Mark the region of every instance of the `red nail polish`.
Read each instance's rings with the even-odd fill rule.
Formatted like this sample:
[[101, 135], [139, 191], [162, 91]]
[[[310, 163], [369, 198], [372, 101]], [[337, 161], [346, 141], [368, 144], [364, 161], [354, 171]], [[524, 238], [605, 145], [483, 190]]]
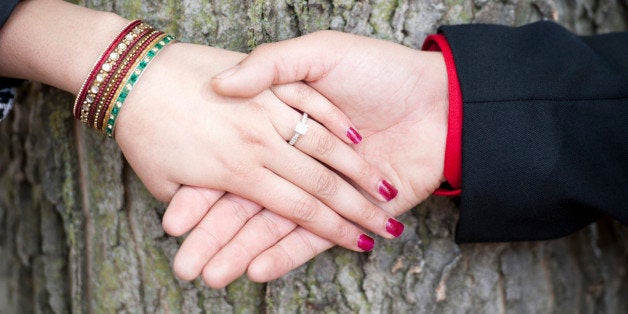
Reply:
[[358, 240], [357, 244], [359, 248], [366, 252], [368, 252], [372, 250], [374, 246], [374, 239], [371, 237], [365, 234], [361, 234], [358, 239]]
[[347, 130], [346, 135], [354, 144], [357, 144], [361, 142], [362, 140], [362, 136], [352, 127], [351, 127]]
[[392, 218], [389, 218], [386, 224], [386, 229], [389, 233], [395, 237], [399, 237], [403, 232], [405, 227], [402, 223]]
[[382, 180], [379, 185], [378, 190], [381, 195], [388, 201], [392, 200], [393, 199], [397, 196], [398, 192], [398, 191], [395, 187], [385, 180]]

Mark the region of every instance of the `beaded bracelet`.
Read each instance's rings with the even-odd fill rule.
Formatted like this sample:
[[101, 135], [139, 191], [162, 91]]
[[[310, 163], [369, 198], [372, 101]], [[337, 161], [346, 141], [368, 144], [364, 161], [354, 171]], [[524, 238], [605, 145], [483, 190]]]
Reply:
[[174, 40], [174, 37], [155, 30], [140, 20], [134, 20], [122, 29], [101, 55], [81, 87], [73, 106], [73, 113], [76, 118], [104, 133], [109, 137], [113, 137], [114, 125], [120, 109], [126, 98], [150, 62], [162, 48]]
[[127, 78], [131, 70], [135, 67], [138, 60], [143, 52], [157, 37], [162, 35], [164, 32], [155, 31], [153, 30], [142, 39], [143, 40], [138, 41], [134, 47], [130, 48], [130, 53], [113, 77], [112, 86], [112, 92], [107, 97], [105, 101], [106, 105], [105, 109], [97, 119], [96, 124], [97, 124], [96, 128], [101, 132], [106, 133], [105, 127], [110, 115], [114, 103], [121, 91], [122, 84]]
[[107, 86], [107, 92], [101, 100], [102, 108], [95, 114], [92, 126], [98, 130], [104, 132], [103, 125], [103, 121], [107, 113], [110, 109], [113, 100], [125, 75], [128, 73], [133, 64], [138, 58], [139, 55], [145, 47], [147, 45], [157, 36], [163, 33], [152, 30], [138, 40], [134, 46], [128, 48], [128, 53], [120, 63], [119, 67], [114, 72], [108, 85]]
[[[124, 36], [136, 26], [142, 22], [140, 20], [136, 20], [131, 22], [121, 30], [107, 48], [100, 56], [93, 67], [88, 76], [82, 85], [80, 90], [74, 103], [73, 110], [75, 118], [80, 119], [80, 111], [81, 107], [87, 103], [93, 102], [93, 98], [87, 98], [87, 92], [86, 88], [89, 86], [90, 88], [99, 71], [103, 68], [103, 64], [106, 62], [105, 56], [109, 55], [113, 51]], [[109, 68], [105, 65], [105, 69]]]
[[[111, 83], [117, 70], [123, 64], [123, 60], [130, 54], [131, 48], [135, 43], [141, 41], [144, 36], [149, 33], [153, 29], [145, 24], [141, 24], [137, 26], [128, 34], [124, 38], [109, 55], [108, 59], [103, 65], [110, 65], [105, 69], [101, 69], [97, 75], [95, 80], [88, 92], [87, 97], [93, 96], [93, 102], [90, 109], [86, 107], [87, 117], [82, 116], [82, 121], [93, 127], [96, 127], [95, 118], [99, 115], [106, 103], [107, 97], [112, 90]], [[98, 92], [94, 95], [89, 94], [94, 92]]]
[[152, 30], [148, 25], [138, 21], [130, 24], [134, 28], [126, 28], [112, 43], [105, 53], [104, 53], [96, 67], [91, 72], [86, 85], [85, 96], [83, 102], [79, 102], [75, 111], [75, 116], [89, 126], [94, 126], [93, 120], [96, 112], [102, 110], [104, 105], [101, 100], [102, 96], [110, 89], [109, 84], [110, 74], [115, 72], [121, 61], [129, 53], [129, 47], [134, 45], [136, 41], [140, 40], [147, 31]]
[[136, 83], [144, 72], [148, 65], [161, 50], [175, 39], [173, 35], [161, 35], [155, 40], [153, 45], [152, 45], [142, 53], [138, 63], [135, 68], [131, 71], [125, 83], [121, 84], [122, 88], [115, 102], [108, 119], [106, 128], [105, 130], [108, 137], [112, 138], [114, 134], [115, 121], [124, 102]]

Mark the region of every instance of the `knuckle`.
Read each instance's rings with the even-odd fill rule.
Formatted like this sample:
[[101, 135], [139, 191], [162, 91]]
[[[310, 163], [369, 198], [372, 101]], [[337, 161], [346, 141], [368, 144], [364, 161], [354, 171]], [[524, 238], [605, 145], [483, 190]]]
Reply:
[[369, 163], [362, 159], [356, 163], [358, 163], [358, 171], [359, 179], [366, 181], [369, 181], [372, 177], [373, 179], [375, 172], [376, 174], [375, 168]]
[[[267, 146], [269, 142], [264, 132], [260, 130], [268, 126], [265, 124], [267, 120], [268, 114], [264, 104], [260, 102], [261, 100], [257, 98], [249, 100], [246, 102], [247, 109], [246, 113], [232, 117], [230, 117], [228, 122], [231, 128], [230, 132], [234, 134], [242, 145], [253, 145], [261, 147]], [[260, 124], [253, 124], [248, 121], [260, 121]]]
[[313, 221], [316, 215], [317, 211], [316, 201], [312, 197], [307, 197], [302, 199], [295, 202], [292, 207], [292, 212], [291, 214], [294, 219], [301, 222], [308, 222]]
[[336, 177], [328, 173], [323, 173], [316, 178], [315, 187], [315, 194], [319, 196], [323, 196], [327, 197], [332, 196], [337, 194], [339, 187], [339, 182]]
[[280, 230], [278, 226], [275, 221], [264, 212], [261, 213], [261, 214], [257, 216], [261, 221], [266, 232], [272, 235], [274, 239], [280, 239], [282, 235], [281, 234], [279, 230]]
[[243, 146], [250, 147], [255, 147], [259, 148], [265, 146], [265, 139], [255, 132], [253, 132], [250, 130], [243, 130], [238, 134], [239, 140], [239, 141]]
[[335, 230], [336, 239], [339, 239], [340, 241], [348, 239], [351, 233], [350, 228], [346, 223], [341, 223]]
[[308, 86], [304, 84], [296, 84], [294, 85], [293, 85], [295, 89], [295, 95], [297, 102], [297, 103], [301, 103], [303, 104], [307, 103], [310, 98], [311, 98], [312, 92], [309, 86]]
[[210, 230], [202, 224], [200, 224], [196, 227], [195, 231], [197, 230], [203, 235], [206, 242], [206, 243], [210, 244], [214, 244], [219, 246], [222, 247], [226, 242], [221, 239], [221, 237], [219, 237], [211, 230]]
[[259, 180], [262, 175], [259, 166], [260, 161], [265, 157], [263, 155], [253, 156], [252, 155], [242, 156], [245, 154], [228, 154], [228, 155], [221, 157], [221, 163], [216, 167], [221, 167], [221, 171], [217, 173], [215, 177], [226, 184], [226, 186], [239, 186], [239, 188], [243, 188], [243, 186], [249, 186], [251, 181]]
[[373, 220], [376, 216], [377, 214], [377, 210], [372, 206], [365, 206], [365, 208], [361, 211], [360, 212], [360, 216], [363, 220], [364, 221], [369, 221]]
[[255, 129], [246, 126], [246, 125], [241, 124], [234, 127], [238, 134], [239, 139], [242, 144], [247, 146], [251, 146], [259, 148], [265, 148], [268, 144], [267, 139], [263, 136]]
[[248, 219], [249, 217], [249, 213], [248, 215], [249, 210], [247, 208], [243, 203], [239, 201], [237, 197], [231, 196], [227, 199], [227, 200], [229, 209], [233, 212], [234, 216], [238, 221], [241, 225], [244, 225]]
[[289, 265], [289, 269], [295, 269], [298, 264], [294, 258], [292, 254], [293, 250], [289, 248], [286, 248], [282, 243], [278, 243], [277, 246], [282, 253], [283, 254], [277, 255], [279, 256], [284, 260], [284, 264]]
[[225, 169], [226, 167], [228, 171], [224, 174], [228, 176], [239, 177], [245, 179], [249, 178], [251, 167], [250, 163], [249, 163], [244, 160], [235, 159], [237, 160], [231, 160], [225, 164]]
[[343, 122], [342, 120], [343, 114], [339, 109], [332, 104], [329, 104], [329, 105], [322, 109], [321, 108], [322, 113], [321, 116], [337, 122]]
[[[309, 257], [313, 257], [317, 255], [318, 255], [318, 251], [313, 243], [304, 229], [297, 229], [296, 233], [298, 234], [301, 241], [301, 247], [305, 247], [309, 254]], [[292, 263], [294, 266], [295, 262], [291, 256]]]
[[315, 137], [314, 142], [316, 146], [315, 149], [316, 154], [320, 156], [325, 156], [331, 154], [335, 150], [336, 142], [334, 137], [330, 133], [326, 132], [317, 132], [317, 135]]

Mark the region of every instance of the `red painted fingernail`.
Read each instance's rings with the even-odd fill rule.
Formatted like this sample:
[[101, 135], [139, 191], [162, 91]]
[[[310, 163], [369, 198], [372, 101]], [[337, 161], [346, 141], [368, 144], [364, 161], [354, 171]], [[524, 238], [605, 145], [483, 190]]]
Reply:
[[347, 130], [346, 135], [354, 144], [357, 144], [361, 142], [362, 140], [362, 136], [352, 127], [351, 127]]
[[395, 187], [385, 180], [382, 180], [379, 185], [378, 190], [381, 195], [388, 201], [392, 200], [393, 199], [397, 196], [398, 192], [398, 191]]
[[386, 229], [389, 233], [395, 237], [399, 237], [403, 232], [405, 227], [402, 223], [392, 218], [389, 218], [386, 224]]
[[374, 246], [374, 239], [371, 237], [365, 234], [361, 234], [358, 239], [357, 243], [359, 248], [366, 252], [368, 252], [372, 250]]

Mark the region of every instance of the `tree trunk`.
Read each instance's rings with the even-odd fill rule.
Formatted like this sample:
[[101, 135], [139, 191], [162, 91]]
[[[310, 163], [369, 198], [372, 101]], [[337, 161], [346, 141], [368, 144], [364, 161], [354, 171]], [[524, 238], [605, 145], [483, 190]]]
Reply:
[[[505, 244], [454, 244], [453, 234], [459, 211], [453, 199], [433, 197], [401, 217], [408, 229], [401, 239], [381, 242], [371, 254], [360, 254], [334, 248], [279, 280], [259, 285], [242, 278], [221, 291], [208, 289], [198, 280], [188, 284], [174, 278], [170, 264], [181, 240], [167, 236], [159, 225], [165, 206], [152, 198], [126, 163], [115, 143], [75, 122], [70, 114], [73, 96], [36, 83], [28, 83], [21, 87], [16, 107], [8, 119], [0, 124], [0, 221], [0, 313], [126, 312], [130, 313], [271, 312], [450, 313], [483, 312], [548, 313], [627, 313], [628, 304], [628, 228], [606, 219], [565, 238], [551, 241]], [[248, 52], [258, 44], [290, 38], [321, 29], [333, 29], [395, 41], [416, 48], [442, 24], [484, 22], [519, 25], [542, 19], [555, 20], [581, 35], [627, 29], [628, 5], [625, 0], [334, 0], [179, 1], [159, 0], [109, 1], [91, 0], [82, 5], [116, 12], [128, 18], [143, 18], [157, 27], [175, 34], [181, 40]]]

